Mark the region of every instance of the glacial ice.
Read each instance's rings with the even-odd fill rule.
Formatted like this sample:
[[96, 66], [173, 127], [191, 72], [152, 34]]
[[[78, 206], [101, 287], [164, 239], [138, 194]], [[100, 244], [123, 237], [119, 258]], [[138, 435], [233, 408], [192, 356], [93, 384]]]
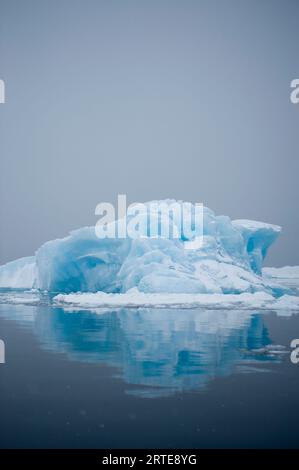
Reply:
[[37, 274], [36, 273], [36, 267], [35, 256], [29, 257], [24, 257], [8, 263], [0, 267], [0, 287], [9, 288], [33, 288], [36, 281]]
[[[189, 294], [234, 294], [263, 292], [270, 294], [279, 292], [288, 293], [288, 287], [281, 287], [276, 277], [262, 274], [262, 264], [269, 248], [276, 239], [280, 231], [280, 227], [260, 222], [245, 220], [232, 221], [226, 216], [216, 216], [213, 211], [204, 206], [203, 215], [203, 243], [201, 247], [189, 250], [184, 247], [185, 238], [181, 233], [178, 239], [161, 238], [150, 238], [145, 235], [136, 239], [126, 238], [97, 238], [94, 227], [85, 227], [71, 232], [67, 237], [50, 241], [42, 245], [36, 252], [34, 257], [22, 258], [0, 267], [0, 287], [13, 288], [35, 288], [45, 291], [60, 293], [86, 292], [125, 293], [133, 289], [146, 294], [156, 293]], [[169, 216], [175, 225], [177, 222], [170, 211]], [[161, 225], [165, 222], [164, 215], [159, 219]], [[175, 201], [167, 200], [166, 205]]]

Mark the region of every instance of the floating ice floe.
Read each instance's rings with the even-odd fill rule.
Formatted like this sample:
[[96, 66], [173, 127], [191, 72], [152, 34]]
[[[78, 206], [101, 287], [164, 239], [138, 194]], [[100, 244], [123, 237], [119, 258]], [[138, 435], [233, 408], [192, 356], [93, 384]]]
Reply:
[[264, 292], [233, 294], [182, 294], [144, 293], [140, 292], [136, 289], [133, 289], [123, 294], [109, 294], [101, 292], [95, 293], [84, 293], [60, 294], [54, 297], [54, 304], [66, 307], [91, 308], [134, 308], [138, 307], [147, 308], [196, 308], [198, 307], [208, 309], [231, 309], [235, 308], [240, 309], [279, 310], [299, 310], [299, 297], [296, 296], [284, 295], [278, 298]]

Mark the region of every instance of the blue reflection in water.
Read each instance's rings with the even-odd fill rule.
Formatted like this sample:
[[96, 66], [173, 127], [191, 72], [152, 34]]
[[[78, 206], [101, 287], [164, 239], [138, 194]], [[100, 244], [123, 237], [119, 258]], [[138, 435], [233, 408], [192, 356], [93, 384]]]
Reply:
[[[0, 305], [0, 311], [6, 318], [15, 319], [23, 325], [32, 327], [42, 347], [50, 351], [66, 353], [69, 359], [90, 362], [104, 363], [115, 367], [115, 374], [122, 378], [126, 383], [138, 386], [133, 393], [139, 396], [152, 397], [166, 395], [177, 391], [201, 389], [213, 378], [230, 374], [236, 366], [252, 364], [258, 362], [277, 360], [278, 356], [271, 355], [265, 346], [271, 343], [261, 315], [247, 311], [210, 310], [132, 309], [87, 311], [82, 310], [71, 312], [41, 302], [37, 305]], [[255, 355], [254, 350], [266, 349]]]

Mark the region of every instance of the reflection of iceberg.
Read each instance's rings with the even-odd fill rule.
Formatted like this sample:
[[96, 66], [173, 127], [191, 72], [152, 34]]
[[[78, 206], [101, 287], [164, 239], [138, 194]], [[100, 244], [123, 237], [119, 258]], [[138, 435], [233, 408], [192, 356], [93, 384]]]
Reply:
[[[248, 349], [251, 340], [254, 347], [258, 347], [268, 342], [260, 317], [251, 317], [238, 311], [231, 312], [215, 311], [188, 311], [187, 319], [182, 321], [182, 312], [150, 310], [143, 310], [135, 311], [133, 316], [129, 310], [122, 310], [119, 314], [120, 323], [126, 339], [126, 359], [124, 365], [124, 375], [127, 382], [142, 386], [163, 387], [172, 390], [184, 390], [201, 388], [210, 380], [215, 377], [229, 374], [235, 362], [241, 360], [240, 348]], [[151, 391], [146, 390], [144, 394], [151, 396]]]
[[[233, 221], [224, 216], [215, 216], [211, 210], [204, 208], [202, 226], [197, 229], [203, 236], [203, 244], [199, 249], [187, 250], [183, 247], [187, 237], [180, 230], [178, 221], [170, 211], [167, 221], [178, 228], [179, 239], [157, 238], [149, 238], [146, 233], [136, 239], [97, 239], [94, 227], [87, 227], [74, 231], [66, 238], [54, 240], [44, 244], [37, 252], [34, 258], [24, 258], [0, 267], [0, 287], [15, 287], [36, 288], [53, 292], [126, 292], [132, 288], [147, 293], [187, 293], [191, 294], [204, 293], [235, 293], [264, 291], [275, 292], [275, 283], [267, 277], [267, 283], [261, 274], [262, 263], [269, 247], [277, 237], [281, 228], [277, 226], [245, 220]], [[165, 216], [159, 218], [160, 230], [165, 226]], [[188, 240], [193, 240], [198, 235], [195, 230]]]
[[[9, 318], [21, 318], [24, 313], [27, 326], [31, 320], [36, 335], [44, 348], [57, 352], [66, 353], [70, 359], [91, 362], [99, 362], [114, 366], [126, 383], [138, 386], [138, 390], [129, 387], [129, 392], [144, 396], [155, 396], [176, 391], [199, 389], [215, 377], [226, 375], [232, 372], [234, 365], [248, 359], [244, 351], [260, 348], [270, 342], [261, 316], [244, 311], [211, 311], [187, 310], [183, 312], [179, 310], [138, 309], [111, 311], [103, 310], [98, 314], [82, 311], [70, 314], [59, 308], [50, 308], [46, 305], [22, 307], [15, 305], [5, 305], [5, 315]], [[267, 356], [258, 359], [265, 360]]]

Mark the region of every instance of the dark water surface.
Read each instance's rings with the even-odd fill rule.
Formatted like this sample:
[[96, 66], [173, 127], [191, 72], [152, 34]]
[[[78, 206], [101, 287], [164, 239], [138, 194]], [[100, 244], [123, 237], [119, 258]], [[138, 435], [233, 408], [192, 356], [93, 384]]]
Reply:
[[290, 362], [290, 341], [299, 337], [299, 315], [232, 310], [123, 309], [115, 311], [102, 310], [95, 312], [84, 310], [73, 312], [42, 303], [34, 305], [0, 304], [0, 337], [6, 344], [6, 364], [0, 364], [0, 448], [7, 448], [76, 448], [135, 448], [288, 447], [299, 447], [298, 429], [299, 419], [299, 366]]

